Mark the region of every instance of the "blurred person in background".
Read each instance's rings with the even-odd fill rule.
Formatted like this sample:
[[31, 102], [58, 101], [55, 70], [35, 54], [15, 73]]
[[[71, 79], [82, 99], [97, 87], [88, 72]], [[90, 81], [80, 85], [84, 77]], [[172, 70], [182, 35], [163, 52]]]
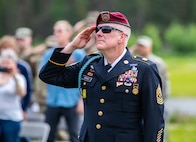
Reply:
[[17, 28], [15, 32], [15, 37], [17, 41], [19, 49], [19, 57], [27, 61], [29, 60], [29, 56], [31, 55], [33, 48], [32, 44], [33, 42], [33, 33], [32, 29], [31, 29], [27, 27], [19, 27], [21, 28]]
[[56, 37], [53, 35], [49, 35], [45, 38], [44, 42], [34, 47], [33, 51], [33, 55], [34, 54], [44, 55], [42, 54], [48, 49], [52, 47], [54, 47], [58, 45], [57, 42]]
[[[41, 81], [37, 75], [36, 76], [36, 77], [34, 81], [35, 83], [34, 89], [35, 101], [39, 104], [40, 108], [40, 112], [43, 113], [45, 111], [46, 105], [46, 84]], [[48, 36], [47, 36], [44, 42], [45, 43], [40, 44], [34, 48], [36, 53], [38, 53], [39, 56], [37, 57], [39, 61], [38, 67], [39, 69], [39, 65], [42, 60], [42, 57], [45, 51], [50, 49], [51, 48], [57, 47], [58, 44], [55, 36], [54, 35], [50, 35]]]
[[[24, 75], [26, 82], [27, 85], [26, 90], [26, 95], [22, 98], [21, 103], [23, 111], [24, 119], [25, 121], [27, 118], [27, 110], [29, 109], [31, 101], [31, 99], [33, 92], [33, 84], [32, 71], [30, 66], [27, 62], [23, 60], [19, 57], [18, 56], [17, 65], [18, 68], [20, 73]], [[16, 40], [14, 36], [6, 35], [0, 39], [0, 54], [3, 50], [8, 49], [12, 49], [18, 54], [19, 51], [18, 46]]]
[[[170, 83], [169, 76], [166, 63], [165, 62], [162, 58], [154, 54], [153, 53], [153, 39], [148, 36], [142, 35], [138, 37], [137, 42], [136, 44], [131, 47], [129, 49], [132, 54], [137, 54], [143, 57], [144, 58], [148, 59], [154, 62], [157, 66], [159, 73], [160, 76], [162, 81], [162, 92], [164, 101], [166, 101], [168, 98], [170, 94]], [[167, 106], [165, 106], [164, 113], [165, 122], [168, 123], [169, 119], [168, 113], [167, 110]], [[165, 136], [164, 134], [165, 139], [169, 137], [169, 135], [167, 131], [167, 129], [165, 129]]]
[[165, 62], [162, 58], [154, 54], [153, 53], [153, 42], [151, 38], [147, 36], [141, 35], [143, 36], [139, 36], [137, 40], [137, 43], [131, 47], [129, 49], [132, 54], [137, 54], [141, 56], [154, 62], [157, 66], [160, 76], [162, 80], [162, 93], [165, 100], [167, 99], [170, 93], [170, 85], [169, 76], [166, 63]]
[[[31, 28], [27, 27], [20, 27], [15, 30], [15, 37], [18, 45], [19, 53], [19, 57], [27, 62], [30, 66], [32, 71], [33, 83], [33, 93], [34, 93], [36, 89], [35, 87], [37, 75], [38, 67], [39, 64], [41, 59], [40, 59], [43, 53], [43, 50], [45, 49], [39, 48], [39, 49], [34, 47], [33, 44], [33, 31]], [[40, 112], [40, 107], [36, 99], [35, 95], [32, 95], [31, 102], [31, 109], [28, 111], [35, 112]]]
[[[53, 142], [55, 141], [58, 130], [58, 125], [61, 117], [65, 117], [65, 123], [67, 127], [71, 142], [77, 142], [77, 138], [79, 133], [80, 126], [79, 121], [79, 117], [80, 113], [83, 113], [83, 105], [78, 88], [65, 88], [52, 85], [48, 84], [46, 84], [46, 106], [47, 104], [46, 113], [46, 119], [45, 121], [49, 124], [51, 128], [48, 140], [48, 142]], [[73, 28], [71, 24], [68, 21], [64, 20], [60, 20], [55, 23], [53, 28], [54, 34], [55, 37], [58, 44], [56, 47], [51, 48], [45, 51], [42, 60], [40, 64], [40, 68], [48, 61], [51, 55], [57, 46], [59, 47], [63, 48], [64, 46], [68, 45], [72, 37], [73, 33]], [[76, 53], [75, 51], [66, 65], [73, 64], [73, 63], [81, 61], [85, 55], [85, 51], [83, 50], [77, 50]]]
[[33, 52], [33, 44], [32, 46], [33, 40], [33, 33], [32, 29], [31, 29], [27, 27], [19, 27], [21, 28], [17, 28], [15, 32], [15, 36], [18, 46], [19, 53], [18, 51], [18, 53], [19, 57], [29, 63], [30, 66], [33, 74], [33, 79], [35, 75], [35, 71], [34, 66], [31, 60], [32, 60], [31, 56]]
[[11, 49], [6, 49], [1, 52], [0, 57], [0, 109], [0, 141], [3, 142], [19, 142], [19, 134], [21, 126], [21, 122], [23, 119], [23, 117], [21, 105], [21, 97], [24, 97], [26, 94], [26, 81], [23, 75], [18, 72], [17, 63], [18, 59], [17, 55], [14, 50], [10, 48]]
[[[95, 26], [96, 24], [96, 19], [99, 13], [99, 11], [90, 11], [87, 13], [87, 17], [85, 19], [80, 21], [75, 24], [74, 28], [75, 34], [79, 33], [82, 30], [87, 27], [91, 26]], [[85, 50], [87, 55], [94, 53], [95, 53], [99, 52], [97, 48], [96, 47], [96, 42], [95, 44], [96, 40], [95, 33], [92, 33], [92, 37], [88, 43], [85, 47], [84, 50]]]

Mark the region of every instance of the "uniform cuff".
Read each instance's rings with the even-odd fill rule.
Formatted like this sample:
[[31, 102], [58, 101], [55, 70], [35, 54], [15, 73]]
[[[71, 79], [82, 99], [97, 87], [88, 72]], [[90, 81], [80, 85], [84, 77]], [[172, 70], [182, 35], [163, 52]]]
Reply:
[[61, 65], [59, 66], [64, 66], [68, 60], [71, 55], [71, 54], [60, 53], [62, 52], [60, 51], [64, 48], [56, 48], [53, 53], [52, 56], [51, 56], [49, 61], [54, 64]]

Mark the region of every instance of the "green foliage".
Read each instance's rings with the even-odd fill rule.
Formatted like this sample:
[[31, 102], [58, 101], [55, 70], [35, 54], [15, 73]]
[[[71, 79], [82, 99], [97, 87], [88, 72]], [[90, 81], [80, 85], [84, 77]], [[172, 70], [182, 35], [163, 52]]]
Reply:
[[[53, 25], [56, 21], [64, 19], [69, 21], [73, 25], [80, 20], [84, 19], [89, 11], [96, 10], [100, 11], [104, 10], [115, 11], [119, 11], [125, 14], [129, 20], [132, 28], [133, 33], [128, 43], [129, 46], [135, 43], [136, 39], [140, 33], [145, 34], [153, 38], [154, 45], [154, 52], [163, 54], [161, 52], [166, 50], [165, 45], [169, 45], [173, 50], [174, 52], [181, 53], [189, 53], [196, 52], [196, 44], [195, 40], [196, 34], [196, 25], [191, 23], [196, 23], [196, 4], [196, 0], [172, 0], [150, 0], [146, 1], [142, 0], [134, 0], [130, 1], [122, 0], [106, 0], [108, 1], [100, 0], [59, 0], [55, 1], [51, 0], [43, 0], [23, 1], [25, 2], [10, 0], [0, 0], [0, 36], [7, 34], [14, 34], [15, 29], [21, 26], [26, 26], [32, 28], [35, 38], [39, 38], [41, 40], [49, 34], [51, 34]], [[174, 21], [178, 21], [178, 25], [177, 23], [170, 24]], [[166, 40], [167, 44], [164, 44]], [[163, 34], [164, 36], [164, 42], [163, 39]], [[184, 26], [188, 24], [188, 26]]]
[[171, 115], [169, 120], [169, 124], [183, 124], [192, 123], [196, 123], [196, 117], [189, 115], [185, 115], [178, 112], [175, 113]]
[[136, 43], [137, 38], [135, 34], [133, 33], [131, 33], [131, 37], [129, 39], [128, 43], [128, 47], [130, 47]]
[[[141, 32], [142, 32], [142, 35], [146, 35], [147, 36], [151, 37], [153, 41], [153, 52], [157, 53], [157, 52], [161, 51], [161, 50], [163, 47], [162, 38], [161, 40], [160, 32], [158, 26], [155, 25], [151, 23], [152, 24], [147, 24]], [[134, 32], [136, 33], [132, 33], [131, 38], [129, 39], [128, 46], [129, 44], [128, 48], [129, 47], [135, 44], [137, 40], [138, 36], [140, 36], [141, 34]]]
[[195, 124], [196, 126], [195, 122], [194, 124], [187, 124], [183, 125], [185, 124], [170, 125], [169, 128], [169, 136], [168, 141], [166, 139], [166, 142], [194, 142], [196, 141], [196, 135], [195, 137], [196, 129]]
[[54, 18], [55, 21], [64, 19], [67, 20], [68, 20], [67, 15], [67, 13], [69, 13], [71, 5], [62, 0], [56, 0], [58, 1], [53, 1], [52, 8], [52, 16], [54, 16], [50, 18]]
[[183, 54], [195, 52], [196, 50], [196, 43], [195, 39], [196, 35], [196, 25], [194, 24], [190, 24], [186, 26], [181, 25], [178, 23], [174, 23], [169, 26], [169, 27], [165, 32], [164, 36], [167, 43], [172, 47], [173, 51], [179, 53]]
[[171, 116], [170, 122], [167, 127], [168, 132], [168, 136], [165, 142], [192, 142], [196, 141], [196, 135], [195, 137], [196, 129], [196, 117], [192, 116], [188, 116], [176, 113]]
[[168, 68], [171, 85], [171, 97], [196, 97], [196, 90], [194, 86], [195, 85], [196, 75], [196, 67], [195, 65], [196, 59], [194, 55], [192, 57], [190, 56], [183, 56], [173, 57], [175, 56], [168, 57], [164, 57], [165, 62], [166, 61]]

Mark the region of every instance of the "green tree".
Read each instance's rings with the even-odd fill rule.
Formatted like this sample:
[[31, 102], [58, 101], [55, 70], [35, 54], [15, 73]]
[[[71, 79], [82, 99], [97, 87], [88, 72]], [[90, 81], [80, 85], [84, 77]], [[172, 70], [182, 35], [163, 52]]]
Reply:
[[186, 26], [178, 24], [179, 23], [174, 23], [169, 26], [169, 27], [165, 32], [164, 38], [165, 36], [166, 41], [175, 52], [183, 54], [192, 53], [196, 51], [196, 44], [195, 40], [196, 34], [196, 25], [194, 24], [190, 24]]

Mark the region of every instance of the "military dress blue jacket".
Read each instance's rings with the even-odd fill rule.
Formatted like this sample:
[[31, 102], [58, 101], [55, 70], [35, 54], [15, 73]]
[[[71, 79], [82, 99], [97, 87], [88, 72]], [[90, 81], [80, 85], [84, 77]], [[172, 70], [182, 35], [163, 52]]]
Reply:
[[[91, 61], [88, 65], [84, 64], [97, 55], [89, 55], [85, 57], [83, 61], [70, 66], [66, 66], [66, 63], [70, 56], [69, 54], [60, 53], [60, 49], [56, 49], [48, 62], [44, 65], [39, 74], [40, 79], [47, 83], [68, 88], [69, 87], [74, 88], [79, 86], [80, 88], [84, 103], [84, 121], [80, 132], [79, 139], [80, 142], [163, 142], [164, 126], [164, 117], [163, 119], [164, 106], [163, 97], [161, 91], [161, 80], [156, 65], [149, 60], [139, 57], [132, 56], [128, 50], [123, 58], [116, 64], [112, 70], [108, 73], [104, 67], [104, 60], [103, 55]], [[81, 72], [81, 68], [83, 68], [82, 75]]]

